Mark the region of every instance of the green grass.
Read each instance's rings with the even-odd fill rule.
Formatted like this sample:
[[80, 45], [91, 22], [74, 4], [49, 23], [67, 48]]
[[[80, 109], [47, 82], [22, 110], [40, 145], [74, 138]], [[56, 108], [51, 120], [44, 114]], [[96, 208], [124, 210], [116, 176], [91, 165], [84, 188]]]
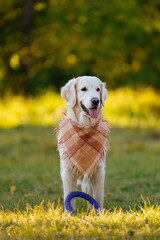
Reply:
[[79, 200], [77, 203], [79, 213], [75, 216], [63, 212], [63, 196], [62, 185], [59, 172], [59, 156], [56, 150], [56, 143], [55, 134], [51, 126], [46, 127], [38, 126], [20, 126], [12, 129], [0, 129], [0, 203], [1, 207], [0, 216], [0, 239], [106, 239], [160, 239], [160, 207], [158, 204], [160, 200], [160, 194], [159, 190], [160, 186], [160, 131], [157, 129], [146, 129], [138, 128], [134, 129], [124, 128], [113, 128], [111, 131], [111, 150], [107, 157], [106, 166], [105, 201], [104, 202], [105, 211], [98, 216], [93, 212], [88, 213], [84, 201]]

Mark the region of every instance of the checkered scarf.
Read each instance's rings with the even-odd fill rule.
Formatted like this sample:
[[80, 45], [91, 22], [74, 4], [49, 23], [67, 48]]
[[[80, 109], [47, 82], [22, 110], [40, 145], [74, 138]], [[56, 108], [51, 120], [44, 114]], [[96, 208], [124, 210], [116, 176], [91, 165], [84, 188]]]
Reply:
[[71, 167], [74, 172], [81, 178], [84, 176], [89, 177], [92, 175], [98, 163], [106, 161], [105, 160], [106, 153], [109, 148], [109, 126], [107, 120], [101, 119], [94, 125], [84, 127], [80, 126], [75, 122], [65, 116], [65, 117], [61, 119], [58, 129], [57, 128], [58, 147], [62, 160], [67, 161], [68, 166]]

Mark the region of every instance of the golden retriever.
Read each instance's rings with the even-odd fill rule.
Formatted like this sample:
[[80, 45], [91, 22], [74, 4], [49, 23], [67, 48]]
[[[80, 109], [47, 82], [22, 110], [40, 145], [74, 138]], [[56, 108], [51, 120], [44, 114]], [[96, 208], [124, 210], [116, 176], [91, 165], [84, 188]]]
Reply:
[[[70, 119], [82, 127], [95, 125], [99, 119], [102, 118], [102, 106], [104, 106], [104, 103], [107, 98], [107, 91], [105, 87], [105, 83], [102, 83], [97, 77], [85, 76], [81, 76], [83, 77], [78, 77], [71, 80], [61, 89], [61, 95], [63, 99], [67, 101], [67, 110], [66, 117]], [[64, 200], [67, 195], [71, 192], [76, 190], [77, 180], [81, 183], [82, 191], [83, 191], [91, 195], [99, 203], [101, 210], [103, 207], [104, 191], [105, 169], [105, 160], [99, 163], [93, 173], [91, 177], [89, 178], [84, 177], [80, 179], [79, 175], [74, 173], [72, 167], [71, 169], [63, 158], [63, 155], [59, 149], [61, 161], [60, 160], [61, 168], [61, 176], [63, 184], [64, 196]], [[72, 206], [74, 209], [75, 205], [74, 200], [72, 200]], [[106, 155], [103, 157], [106, 158]]]

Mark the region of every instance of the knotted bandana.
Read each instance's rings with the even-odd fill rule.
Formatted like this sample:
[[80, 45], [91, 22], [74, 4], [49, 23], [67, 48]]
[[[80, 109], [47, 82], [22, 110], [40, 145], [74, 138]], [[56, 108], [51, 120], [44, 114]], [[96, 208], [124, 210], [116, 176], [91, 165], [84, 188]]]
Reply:
[[75, 122], [65, 116], [65, 117], [61, 119], [58, 129], [57, 128], [58, 147], [62, 160], [67, 161], [68, 166], [72, 168], [75, 173], [81, 178], [84, 176], [88, 177], [92, 176], [93, 173], [98, 163], [106, 161], [105, 160], [106, 153], [109, 148], [109, 126], [107, 120], [101, 119], [94, 125], [84, 127], [80, 126]]

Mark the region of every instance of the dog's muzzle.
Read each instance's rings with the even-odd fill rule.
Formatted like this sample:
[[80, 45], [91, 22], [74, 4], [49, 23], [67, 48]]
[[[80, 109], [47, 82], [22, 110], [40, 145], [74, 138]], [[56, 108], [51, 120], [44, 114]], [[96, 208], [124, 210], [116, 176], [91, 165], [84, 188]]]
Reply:
[[94, 97], [96, 98], [92, 98], [91, 100], [92, 108], [97, 108], [99, 104], [99, 102], [100, 102], [98, 98]]
[[81, 103], [81, 107], [86, 114], [92, 118], [96, 119], [98, 116], [98, 111], [99, 113], [98, 108], [99, 107], [97, 107], [99, 103], [99, 101], [98, 103], [99, 99], [96, 103], [97, 104], [93, 103], [95, 104], [92, 104], [92, 108], [87, 108], [82, 104]]

